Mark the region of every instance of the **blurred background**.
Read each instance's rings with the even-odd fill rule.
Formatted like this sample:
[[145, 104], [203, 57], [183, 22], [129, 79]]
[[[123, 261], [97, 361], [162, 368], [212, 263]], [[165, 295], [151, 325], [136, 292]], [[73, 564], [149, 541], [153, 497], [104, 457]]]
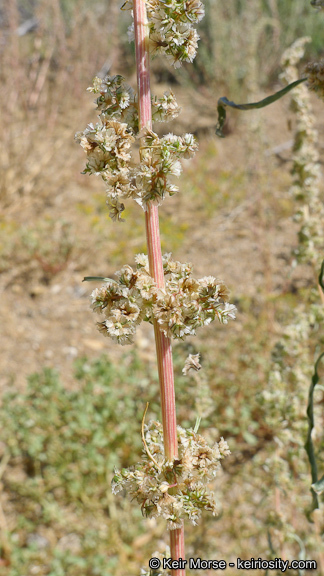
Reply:
[[[143, 213], [138, 205], [127, 207], [124, 224], [109, 220], [102, 180], [80, 174], [86, 162], [82, 149], [74, 143], [74, 134], [97, 119], [92, 95], [85, 91], [95, 75], [122, 74], [136, 90], [134, 48], [126, 36], [132, 15], [113, 0], [11, 0], [0, 5], [0, 96], [1, 118], [0, 167], [0, 310], [1, 330], [0, 369], [2, 434], [0, 444], [0, 576], [121, 576], [139, 573], [155, 550], [163, 551], [167, 542], [164, 524], [144, 519], [135, 503], [111, 495], [110, 484], [114, 467], [132, 466], [141, 454], [140, 425], [146, 402], [150, 401], [149, 418], [159, 418], [158, 389], [153, 336], [150, 326], [141, 327], [133, 347], [121, 348], [98, 333], [88, 298], [94, 286], [81, 283], [85, 275], [111, 276], [125, 264], [133, 265], [135, 253], [146, 251]], [[310, 475], [299, 435], [278, 449], [276, 412], [269, 421], [262, 391], [266, 389], [276, 343], [314, 284], [314, 273], [307, 265], [293, 267], [298, 225], [291, 219], [297, 209], [288, 191], [292, 183], [292, 149], [296, 120], [290, 106], [290, 96], [261, 111], [244, 113], [229, 110], [224, 141], [215, 137], [217, 99], [223, 95], [238, 102], [257, 101], [283, 86], [279, 81], [281, 53], [300, 36], [312, 36], [299, 72], [308, 60], [322, 56], [324, 15], [313, 10], [306, 0], [206, 0], [206, 16], [198, 28], [201, 39], [196, 61], [175, 71], [159, 56], [152, 61], [152, 92], [159, 96], [172, 88], [184, 113], [169, 126], [157, 125], [157, 132], [194, 132], [201, 148], [193, 161], [185, 162], [178, 195], [166, 201], [160, 211], [163, 252], [172, 252], [174, 259], [193, 262], [195, 276], [213, 275], [224, 280], [238, 309], [237, 320], [228, 326], [212, 325], [174, 348], [179, 425], [193, 427], [198, 413], [202, 418], [200, 430], [213, 442], [224, 436], [233, 452], [214, 483], [221, 514], [216, 518], [204, 516], [200, 525], [186, 530], [188, 556], [230, 560], [255, 557], [315, 558], [319, 564], [318, 574], [324, 574], [323, 522], [308, 518]], [[200, 352], [203, 368], [198, 380], [185, 378], [181, 372], [187, 354]], [[323, 151], [323, 104], [312, 97], [319, 135], [318, 150]], [[304, 432], [307, 389], [301, 395], [301, 428]], [[315, 344], [311, 339], [304, 343], [312, 358]], [[288, 404], [294, 391], [287, 388]]]

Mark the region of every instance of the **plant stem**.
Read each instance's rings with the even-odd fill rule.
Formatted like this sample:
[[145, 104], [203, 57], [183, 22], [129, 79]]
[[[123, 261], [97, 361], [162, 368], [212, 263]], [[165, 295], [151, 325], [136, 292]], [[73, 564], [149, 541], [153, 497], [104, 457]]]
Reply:
[[[155, 319], [154, 328], [160, 387], [162, 419], [165, 457], [170, 461], [178, 457], [178, 450], [173, 365], [171, 340], [163, 334]], [[134, 0], [133, 6], [134, 12], [135, 41], [138, 91], [139, 119], [139, 131], [145, 128], [152, 129], [152, 123], [150, 81], [149, 58], [149, 32], [146, 11], [145, 0]], [[155, 281], [158, 288], [164, 288], [164, 278], [160, 236], [158, 210], [157, 206], [148, 206], [145, 216], [146, 234], [150, 272]], [[184, 543], [184, 529], [182, 525], [182, 528], [170, 531], [170, 547], [172, 559], [185, 558]], [[172, 570], [173, 576], [185, 576], [185, 569]]]

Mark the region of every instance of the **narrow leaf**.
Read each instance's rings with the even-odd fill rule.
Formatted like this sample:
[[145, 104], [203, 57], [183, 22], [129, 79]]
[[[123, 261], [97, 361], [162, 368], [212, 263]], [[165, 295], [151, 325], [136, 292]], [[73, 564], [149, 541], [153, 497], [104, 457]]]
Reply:
[[[318, 366], [321, 360], [324, 356], [324, 351], [318, 358], [315, 364], [312, 380], [309, 391], [307, 410], [308, 426], [308, 430], [307, 439], [305, 445], [305, 449], [307, 453], [311, 469], [312, 483], [311, 489], [313, 500], [313, 504], [312, 511], [319, 507], [319, 503], [317, 493], [313, 486], [317, 485], [318, 481], [317, 466], [314, 447], [312, 439], [312, 431], [314, 427], [314, 408], [313, 404], [314, 390], [316, 385], [319, 381]], [[322, 483], [323, 478], [318, 482]]]
[[276, 93], [263, 99], [263, 100], [254, 103], [240, 104], [236, 104], [225, 97], [220, 98], [218, 101], [218, 105], [217, 109], [218, 113], [218, 122], [216, 128], [216, 135], [220, 137], [224, 137], [223, 130], [224, 125], [226, 118], [226, 106], [241, 110], [249, 110], [262, 108], [267, 106], [271, 104], [282, 97], [291, 90], [295, 87], [301, 83], [306, 81], [308, 78], [302, 78], [295, 81]]
[[195, 425], [194, 430], [195, 433], [198, 433], [199, 428], [201, 420], [201, 416], [197, 416]]
[[85, 278], [81, 281], [102, 281], [107, 282], [109, 281], [117, 284], [117, 282], [115, 280], [108, 278], [97, 276], [91, 276], [87, 277], [83, 277]]

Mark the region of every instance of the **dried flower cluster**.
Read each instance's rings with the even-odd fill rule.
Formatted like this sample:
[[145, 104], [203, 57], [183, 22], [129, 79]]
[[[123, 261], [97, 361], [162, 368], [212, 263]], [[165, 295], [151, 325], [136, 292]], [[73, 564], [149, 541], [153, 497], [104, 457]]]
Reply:
[[171, 254], [164, 255], [163, 262], [165, 281], [165, 289], [158, 289], [149, 273], [148, 257], [142, 253], [134, 257], [137, 265], [135, 270], [127, 265], [117, 272], [118, 281], [108, 279], [105, 285], [94, 290], [92, 294], [92, 307], [95, 312], [103, 313], [105, 317], [104, 321], [98, 323], [99, 329], [103, 334], [122, 344], [131, 343], [137, 327], [143, 319], [153, 324], [154, 317], [165, 336], [182, 339], [189, 335], [194, 335], [197, 328], [208, 324], [216, 318], [223, 323], [227, 323], [228, 319], [235, 318], [235, 306], [228, 304], [228, 292], [224, 283], [210, 276], [197, 280], [191, 276], [192, 267], [189, 263], [182, 264], [171, 259]]
[[186, 377], [190, 371], [191, 370], [198, 371], [202, 368], [199, 362], [200, 355], [199, 353], [195, 355], [189, 354], [185, 362], [184, 368], [183, 368], [182, 372]]
[[324, 61], [323, 59], [318, 62], [310, 63], [306, 66], [305, 70], [308, 80], [308, 88], [316, 93], [317, 96], [323, 100], [324, 100]]
[[[324, 207], [320, 197], [321, 187], [321, 173], [318, 149], [318, 134], [315, 128], [315, 119], [311, 107], [309, 93], [305, 85], [300, 85], [294, 89], [290, 106], [296, 117], [296, 130], [293, 149], [293, 166], [292, 170], [293, 182], [290, 192], [296, 200], [304, 202], [295, 214], [294, 219], [300, 226], [298, 236], [299, 242], [295, 253], [299, 262], [312, 262], [315, 268], [319, 270], [323, 255], [324, 245], [322, 232], [324, 216]], [[283, 54], [282, 61], [284, 69], [282, 76], [288, 84], [298, 79], [298, 63], [304, 55], [306, 43], [311, 40], [307, 36], [298, 40]]]
[[[169, 133], [160, 139], [153, 131], [146, 130], [142, 135], [141, 161], [137, 167], [131, 166], [131, 146], [135, 141], [135, 137], [138, 133], [138, 111], [135, 94], [123, 81], [122, 75], [103, 79], [95, 78], [90, 91], [99, 95], [96, 101], [100, 122], [95, 125], [91, 124], [82, 132], [78, 132], [75, 137], [87, 154], [87, 163], [84, 172], [101, 176], [106, 185], [107, 201], [110, 210], [109, 214], [112, 219], [122, 221], [121, 215], [125, 208], [124, 201], [128, 198], [135, 199], [145, 211], [149, 202], [160, 205], [166, 195], [172, 195], [179, 190], [169, 179], [173, 176], [179, 176], [181, 172], [180, 158], [188, 158], [194, 155], [197, 148], [197, 144], [193, 135], [185, 134], [182, 138]], [[152, 115], [154, 121], [166, 121], [174, 118], [179, 114], [180, 110], [172, 91], [157, 99], [152, 99]]]
[[140, 504], [144, 516], [152, 518], [162, 517], [167, 520], [168, 528], [172, 530], [182, 526], [182, 519], [187, 518], [196, 525], [203, 509], [211, 511], [213, 515], [217, 514], [216, 502], [213, 495], [208, 489], [207, 485], [215, 476], [220, 467], [220, 460], [231, 453], [227, 444], [222, 437], [220, 441], [210, 448], [204, 438], [190, 429], [186, 430], [178, 426], [177, 431], [178, 437], [179, 455], [177, 459], [171, 462], [167, 461], [164, 456], [162, 424], [151, 420], [145, 427], [145, 435], [146, 445], [142, 461], [133, 468], [125, 469], [115, 473], [112, 484], [113, 492], [117, 493], [125, 488], [129, 496]]
[[166, 2], [159, 0], [151, 0], [148, 4], [148, 15], [150, 19], [150, 38], [153, 45], [153, 50], [164, 53], [175, 67], [179, 67], [183, 61], [192, 62], [196, 55], [198, 44], [199, 36], [193, 25], [197, 24], [204, 16], [204, 8], [200, 0], [190, 0], [186, 2], [182, 0], [169, 0]]
[[[306, 309], [302, 304], [294, 313], [294, 321], [285, 328], [282, 337], [273, 349], [271, 370], [269, 376], [269, 386], [262, 394], [267, 403], [267, 421], [276, 431], [276, 435], [282, 448], [287, 449], [288, 443], [296, 443], [300, 448], [301, 460], [306, 426], [305, 409], [313, 366], [313, 357], [305, 343], [310, 341], [312, 332], [324, 323], [324, 311], [322, 305], [312, 304]], [[319, 270], [324, 248], [322, 231], [324, 212], [320, 205], [320, 187], [321, 175], [317, 148], [318, 142], [317, 132], [314, 127], [315, 121], [312, 111], [307, 88], [302, 84], [294, 89], [291, 102], [291, 107], [296, 116], [296, 123], [292, 173], [295, 180], [291, 191], [295, 199], [305, 203], [293, 218], [301, 224], [298, 236], [298, 246], [295, 252], [299, 261], [313, 264], [315, 271]], [[304, 54], [306, 44], [311, 38], [299, 38], [284, 54], [282, 60], [284, 71], [282, 75], [288, 83], [294, 81], [298, 75], [298, 64]]]
[[309, 360], [309, 351], [304, 343], [309, 341], [310, 333], [310, 315], [301, 307], [295, 311], [296, 317], [295, 321], [286, 327], [281, 338], [273, 348], [271, 370], [269, 376], [268, 386], [262, 394], [267, 406], [267, 423], [276, 430], [276, 436], [285, 451], [290, 442], [295, 442], [298, 436], [300, 440], [300, 448], [303, 452], [303, 444], [302, 439], [306, 429], [305, 408], [312, 369]]
[[132, 88], [125, 83], [123, 76], [119, 75], [107, 76], [103, 79], [95, 77], [93, 81], [93, 85], [86, 90], [98, 96], [96, 100], [97, 109], [100, 113], [101, 119], [115, 120], [124, 122], [132, 129], [134, 133], [138, 133], [138, 108], [136, 100], [136, 95]]
[[136, 171], [135, 182], [136, 180], [137, 201], [146, 211], [148, 203], [160, 205], [167, 194], [171, 196], [178, 191], [178, 186], [171, 183], [170, 176], [180, 176], [182, 169], [179, 158], [189, 158], [193, 156], [197, 148], [196, 140], [192, 134], [185, 134], [184, 137], [179, 137], [172, 134], [167, 134], [160, 139], [154, 132], [147, 130], [145, 132], [144, 144], [141, 151], [141, 163]]
[[[311, 42], [311, 37], [306, 36], [296, 39], [291, 46], [284, 51], [281, 58], [281, 66], [283, 69], [281, 76], [281, 78], [285, 79], [288, 84], [294, 82], [298, 77], [298, 71], [297, 67], [303, 57], [305, 53], [305, 48], [307, 43]], [[299, 91], [300, 85], [294, 89], [294, 93], [297, 93]]]
[[[280, 339], [273, 348], [267, 388], [259, 395], [265, 406], [266, 414], [265, 422], [275, 433], [274, 440], [277, 448], [268, 457], [263, 467], [272, 475], [278, 488], [278, 501], [282, 492], [285, 503], [289, 497], [294, 510], [296, 505], [296, 494], [291, 491], [292, 484], [304, 482], [298, 505], [304, 509], [307, 501], [306, 495], [311, 483], [305, 449], [305, 440], [307, 436], [307, 425], [306, 408], [311, 380], [314, 369], [314, 350], [323, 348], [324, 340], [321, 328], [324, 322], [324, 306], [318, 302], [318, 291], [311, 290], [307, 305], [301, 303], [294, 311], [291, 323], [286, 326]], [[298, 262], [312, 263], [317, 277], [319, 272], [319, 266], [323, 259], [323, 223], [324, 213], [321, 198], [321, 177], [319, 163], [317, 132], [310, 102], [310, 95], [305, 85], [300, 85], [292, 91], [291, 108], [296, 117], [293, 153], [293, 164], [292, 173], [294, 180], [291, 192], [297, 201], [304, 203], [293, 218], [301, 224], [298, 236], [298, 246], [295, 252]], [[304, 54], [306, 44], [310, 38], [300, 38], [283, 54], [284, 71], [282, 75], [288, 84], [298, 78], [298, 64]], [[323, 447], [323, 392], [318, 391], [314, 404], [315, 424], [312, 437], [321, 454], [320, 443]], [[282, 506], [278, 524], [281, 536], [289, 540], [295, 531], [295, 518], [288, 516], [286, 507]], [[311, 543], [311, 534], [307, 543]]]
[[[261, 394], [261, 401], [264, 405], [266, 414], [265, 423], [271, 429], [275, 431], [274, 441], [276, 447], [268, 457], [263, 467], [271, 474], [284, 499], [290, 498], [293, 509], [296, 504], [296, 494], [291, 492], [291, 486], [295, 484], [297, 477], [302, 487], [299, 505], [302, 509], [310, 504], [308, 497], [311, 482], [305, 448], [305, 442], [308, 427], [306, 413], [309, 389], [314, 368], [313, 364], [314, 360], [310, 347], [304, 344], [311, 342], [315, 335], [322, 350], [324, 342], [320, 329], [324, 321], [324, 312], [323, 307], [313, 303], [307, 311], [302, 305], [295, 312], [295, 317], [292, 323], [285, 328], [282, 337], [276, 344], [272, 353], [272, 361], [267, 388]], [[314, 407], [315, 425], [313, 432], [313, 441], [319, 454], [323, 454], [323, 432], [324, 422], [322, 405], [323, 401], [323, 393], [318, 390]], [[283, 523], [280, 530], [281, 536], [285, 535], [289, 538], [295, 519], [286, 515], [287, 509], [282, 514]]]
[[[199, 36], [194, 26], [201, 21], [205, 13], [203, 3], [199, 0], [189, 0], [185, 2], [182, 0], [149, 0], [147, 3], [147, 11], [149, 20], [151, 48], [153, 53], [164, 53], [169, 61], [173, 64], [175, 68], [180, 67], [183, 61], [192, 62], [196, 55], [198, 46]], [[129, 27], [129, 39], [131, 42], [134, 38], [134, 26]], [[131, 8], [132, 6], [132, 1], [130, 0], [124, 4]]]

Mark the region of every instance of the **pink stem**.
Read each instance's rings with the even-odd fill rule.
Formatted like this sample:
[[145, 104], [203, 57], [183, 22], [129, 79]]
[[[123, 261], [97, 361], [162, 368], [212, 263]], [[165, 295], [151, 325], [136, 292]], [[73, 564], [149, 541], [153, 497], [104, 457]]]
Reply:
[[[184, 534], [184, 529], [182, 525], [182, 528], [170, 531], [170, 543], [171, 557], [174, 559], [178, 559], [180, 558], [184, 560], [185, 558]], [[178, 576], [185, 576], [185, 569], [180, 569], [174, 570], [172, 572], [173, 576], [175, 574]]]
[[[171, 461], [178, 456], [175, 398], [171, 340], [161, 332], [155, 320], [154, 327], [160, 387], [165, 457]], [[134, 0], [133, 4], [134, 14], [135, 40], [139, 112], [139, 131], [145, 127], [152, 129], [151, 95], [150, 86], [149, 53], [149, 32], [146, 11], [145, 0]], [[159, 288], [164, 288], [164, 278], [159, 227], [158, 207], [149, 205], [145, 215], [147, 244], [150, 272]], [[185, 558], [184, 543], [184, 527], [170, 531], [170, 546], [172, 559]], [[185, 576], [185, 569], [172, 570], [173, 576]]]

